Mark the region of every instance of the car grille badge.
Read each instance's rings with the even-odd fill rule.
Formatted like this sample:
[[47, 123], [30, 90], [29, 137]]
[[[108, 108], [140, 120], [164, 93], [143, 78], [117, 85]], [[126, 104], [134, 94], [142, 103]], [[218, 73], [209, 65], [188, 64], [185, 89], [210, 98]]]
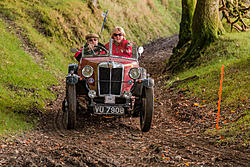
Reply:
[[105, 96], [105, 103], [114, 104], [115, 104], [115, 96], [110, 95], [106, 95], [108, 96]]
[[90, 83], [94, 83], [94, 79], [93, 78], [89, 78], [88, 81]]
[[113, 67], [113, 62], [111, 61], [109, 63], [108, 61], [108, 66], [111, 70]]

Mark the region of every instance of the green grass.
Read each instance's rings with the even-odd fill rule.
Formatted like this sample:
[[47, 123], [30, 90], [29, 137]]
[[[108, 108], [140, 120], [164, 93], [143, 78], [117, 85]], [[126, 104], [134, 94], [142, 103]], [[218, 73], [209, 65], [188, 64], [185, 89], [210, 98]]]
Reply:
[[[49, 86], [58, 83], [58, 81], [54, 79], [54, 75], [52, 75], [50, 71], [45, 70], [33, 60], [32, 56], [26, 53], [20, 46], [22, 46], [20, 41], [16, 37], [5, 30], [5, 26], [0, 19], [0, 27], [1, 31], [0, 42], [1, 57], [0, 68], [1, 77], [0, 84], [2, 92], [0, 95], [4, 97], [0, 99], [0, 105], [4, 103], [8, 104], [17, 104], [21, 103], [19, 107], [13, 107], [13, 109], [18, 110], [27, 110], [26, 105], [22, 105], [22, 103], [29, 105], [32, 103], [38, 103], [37, 107], [41, 109], [42, 105], [38, 105], [43, 103], [42, 99], [53, 99], [54, 95], [48, 90]], [[20, 107], [23, 106], [24, 108]]]
[[21, 114], [11, 113], [13, 112], [9, 113], [0, 112], [0, 139], [1, 141], [1, 137], [8, 136], [14, 134], [23, 132], [23, 131], [32, 129], [35, 123], [35, 121], [30, 122], [30, 120], [27, 120], [27, 116], [25, 116]]
[[33, 60], [33, 58], [23, 50], [21, 43], [16, 37], [16, 36], [6, 31], [6, 25], [0, 19], [0, 56], [1, 60], [0, 65], [0, 74], [1, 78], [0, 83], [0, 106], [1, 119], [5, 120], [4, 129], [2, 125], [1, 127], [0, 134], [4, 133], [8, 131], [19, 131], [30, 126], [28, 122], [27, 124], [23, 118], [17, 115], [12, 114], [13, 111], [24, 112], [28, 110], [37, 109], [42, 110], [45, 105], [45, 100], [51, 100], [55, 99], [55, 95], [47, 89], [51, 86], [49, 85], [54, 85], [58, 83], [58, 82], [50, 72], [45, 70]]
[[[124, 28], [127, 35], [127, 39], [137, 42], [139, 44], [147, 43], [151, 41], [160, 37], [164, 37], [172, 35], [178, 33], [181, 11], [181, 1], [177, 1], [171, 0], [168, 2], [168, 6], [167, 10], [164, 5], [160, 4], [160, 2], [155, 0], [147, 1], [147, 3], [144, 1], [126, 0], [118, 3], [114, 3], [110, 0], [103, 0], [99, 2], [103, 11], [109, 10], [107, 21], [107, 25], [111, 27], [111, 29], [107, 29], [103, 32], [106, 37], [106, 41], [108, 39], [114, 26], [121, 26]], [[178, 10], [174, 12], [171, 8], [177, 8]], [[171, 2], [176, 2], [172, 4]], [[169, 5], [171, 3], [172, 5]], [[126, 8], [123, 7], [126, 6]]]
[[[177, 78], [181, 80], [195, 75], [199, 76], [199, 79], [194, 81], [190, 81], [187, 83], [180, 85], [180, 88], [190, 89], [190, 94], [194, 94], [197, 98], [198, 97], [202, 100], [206, 100], [207, 105], [216, 110], [218, 101], [221, 76], [221, 68], [224, 64], [221, 107], [222, 111], [221, 114], [226, 116], [224, 117], [230, 120], [230, 114], [232, 115], [231, 111], [236, 111], [236, 113], [241, 114], [246, 110], [246, 116], [238, 122], [232, 124], [224, 129], [221, 133], [225, 133], [225, 137], [230, 136], [227, 140], [236, 140], [233, 136], [228, 134], [235, 133], [240, 126], [244, 125], [246, 129], [250, 128], [248, 121], [249, 121], [249, 109], [248, 109], [250, 93], [249, 75], [250, 67], [250, 32], [244, 32], [240, 33], [234, 33], [226, 34], [208, 48], [207, 49], [199, 60], [200, 64], [201, 65], [196, 68], [191, 69], [179, 74], [174, 77], [175, 79]], [[249, 143], [249, 133], [241, 133]], [[169, 84], [175, 80], [171, 80], [166, 84]]]

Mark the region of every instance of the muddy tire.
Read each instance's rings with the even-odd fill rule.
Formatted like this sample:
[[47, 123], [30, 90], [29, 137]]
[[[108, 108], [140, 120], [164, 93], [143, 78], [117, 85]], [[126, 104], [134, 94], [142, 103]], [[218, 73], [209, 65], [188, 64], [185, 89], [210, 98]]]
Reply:
[[63, 113], [62, 118], [62, 124], [65, 129], [67, 128], [68, 122], [68, 104], [67, 99], [63, 99], [65, 100], [62, 102], [62, 109]]
[[133, 112], [131, 116], [134, 117], [139, 117], [139, 115], [142, 109], [142, 104], [141, 99], [136, 99], [134, 103], [134, 108]]
[[66, 112], [64, 112], [64, 116], [65, 122], [67, 129], [74, 129], [76, 125], [76, 114], [77, 106], [76, 93], [76, 89], [75, 85], [67, 85], [67, 102], [68, 104]]
[[152, 119], [154, 107], [154, 89], [152, 88], [145, 88], [144, 91], [144, 96], [142, 98], [142, 108], [140, 114], [140, 123], [141, 131], [144, 132], [148, 132], [150, 130]]

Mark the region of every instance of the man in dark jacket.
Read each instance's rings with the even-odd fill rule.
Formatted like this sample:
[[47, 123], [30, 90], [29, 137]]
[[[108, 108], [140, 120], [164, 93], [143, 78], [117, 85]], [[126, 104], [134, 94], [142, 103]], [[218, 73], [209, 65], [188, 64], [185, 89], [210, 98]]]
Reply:
[[95, 54], [93, 55], [103, 54], [107, 54], [105, 50], [106, 49], [104, 45], [98, 42], [99, 38], [100, 37], [96, 34], [92, 33], [87, 35], [86, 36], [85, 38], [87, 42], [86, 43], [83, 48], [82, 48], [78, 50], [80, 52], [77, 52], [74, 56], [78, 62], [79, 62], [82, 56], [82, 50], [84, 47], [84, 55], [90, 55]]

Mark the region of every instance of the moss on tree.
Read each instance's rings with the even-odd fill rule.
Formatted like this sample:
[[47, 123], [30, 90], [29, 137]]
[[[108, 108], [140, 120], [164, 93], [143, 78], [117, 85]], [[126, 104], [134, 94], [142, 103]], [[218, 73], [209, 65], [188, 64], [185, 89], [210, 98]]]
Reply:
[[180, 25], [179, 40], [178, 44], [177, 45], [176, 49], [180, 49], [182, 47], [191, 40], [192, 36], [192, 21], [193, 15], [195, 10], [196, 0], [182, 0], [182, 16]]

